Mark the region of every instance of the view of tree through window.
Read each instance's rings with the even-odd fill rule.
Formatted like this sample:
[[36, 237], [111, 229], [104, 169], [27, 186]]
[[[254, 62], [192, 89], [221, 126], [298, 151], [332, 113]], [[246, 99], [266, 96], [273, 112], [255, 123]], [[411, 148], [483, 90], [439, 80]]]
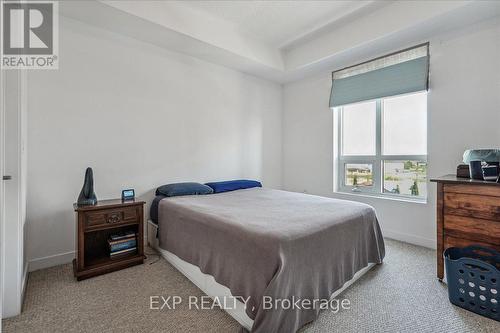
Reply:
[[373, 186], [373, 168], [371, 164], [346, 164], [345, 167], [346, 168], [345, 173], [345, 177], [346, 177], [345, 181], [346, 185], [353, 186]]
[[347, 105], [339, 108], [340, 121], [339, 126], [340, 133], [339, 142], [339, 181], [341, 190], [396, 196], [402, 196], [423, 199], [427, 198], [427, 92], [420, 92]]
[[386, 193], [399, 194], [423, 197], [427, 197], [427, 185], [426, 181], [427, 169], [427, 163], [419, 161], [385, 161], [383, 169], [383, 192]]

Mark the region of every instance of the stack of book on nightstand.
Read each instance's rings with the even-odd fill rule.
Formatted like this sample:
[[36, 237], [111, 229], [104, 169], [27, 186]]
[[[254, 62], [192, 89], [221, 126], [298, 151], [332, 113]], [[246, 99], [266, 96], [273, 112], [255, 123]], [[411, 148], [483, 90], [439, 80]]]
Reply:
[[110, 235], [108, 241], [110, 252], [110, 256], [111, 258], [131, 253], [136, 252], [137, 248], [137, 236], [135, 232], [129, 231], [131, 232], [124, 232]]

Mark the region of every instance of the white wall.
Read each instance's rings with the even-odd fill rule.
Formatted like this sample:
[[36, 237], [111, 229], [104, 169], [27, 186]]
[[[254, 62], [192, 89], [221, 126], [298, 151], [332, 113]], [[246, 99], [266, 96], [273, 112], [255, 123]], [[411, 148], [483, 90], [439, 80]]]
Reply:
[[[431, 39], [431, 87], [428, 97], [428, 146], [429, 178], [454, 172], [461, 159], [464, 150], [468, 148], [496, 147], [500, 145], [500, 23], [498, 18], [461, 30], [447, 33]], [[410, 203], [385, 199], [369, 198], [333, 193], [333, 141], [334, 136], [333, 113], [328, 107], [331, 84], [330, 70], [324, 74], [285, 85], [283, 96], [283, 189], [361, 201], [372, 205], [376, 208], [383, 232], [386, 236], [435, 248], [435, 184], [429, 184], [430, 190], [427, 204]]]
[[150, 201], [155, 188], [162, 184], [181, 181], [211, 181], [244, 177], [262, 180], [266, 186], [281, 188], [281, 133], [282, 89], [279, 85], [183, 55], [174, 53], [125, 37], [117, 35], [70, 20], [62, 18], [60, 24], [60, 70], [48, 71], [30, 71], [28, 79], [29, 87], [29, 130], [28, 202], [29, 240], [28, 249], [31, 270], [68, 261], [74, 256], [75, 224], [72, 207], [82, 186], [85, 168], [90, 165], [94, 170], [95, 188], [98, 199], [118, 198], [124, 188], [135, 188], [138, 196]]

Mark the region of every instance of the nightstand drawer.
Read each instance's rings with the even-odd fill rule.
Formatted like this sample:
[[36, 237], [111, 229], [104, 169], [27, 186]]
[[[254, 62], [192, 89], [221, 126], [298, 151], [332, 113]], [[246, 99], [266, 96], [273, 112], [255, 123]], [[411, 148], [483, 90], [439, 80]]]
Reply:
[[499, 197], [479, 195], [455, 193], [444, 193], [444, 214], [449, 214], [474, 218], [478, 218], [496, 221], [500, 221], [500, 199]]
[[139, 221], [140, 215], [140, 209], [137, 205], [132, 207], [129, 207], [116, 209], [102, 210], [86, 212], [84, 214], [84, 222], [85, 228], [92, 228], [96, 227], [113, 225], [118, 224], [130, 223]]

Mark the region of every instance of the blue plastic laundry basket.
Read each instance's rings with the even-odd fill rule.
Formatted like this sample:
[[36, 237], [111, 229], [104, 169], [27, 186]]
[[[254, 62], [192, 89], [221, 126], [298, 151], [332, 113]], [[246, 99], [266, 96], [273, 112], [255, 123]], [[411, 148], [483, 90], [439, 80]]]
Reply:
[[449, 298], [450, 302], [460, 307], [489, 318], [500, 321], [499, 293], [500, 289], [500, 253], [491, 249], [480, 246], [474, 245], [465, 248], [451, 247], [444, 252], [446, 273], [448, 285]]

